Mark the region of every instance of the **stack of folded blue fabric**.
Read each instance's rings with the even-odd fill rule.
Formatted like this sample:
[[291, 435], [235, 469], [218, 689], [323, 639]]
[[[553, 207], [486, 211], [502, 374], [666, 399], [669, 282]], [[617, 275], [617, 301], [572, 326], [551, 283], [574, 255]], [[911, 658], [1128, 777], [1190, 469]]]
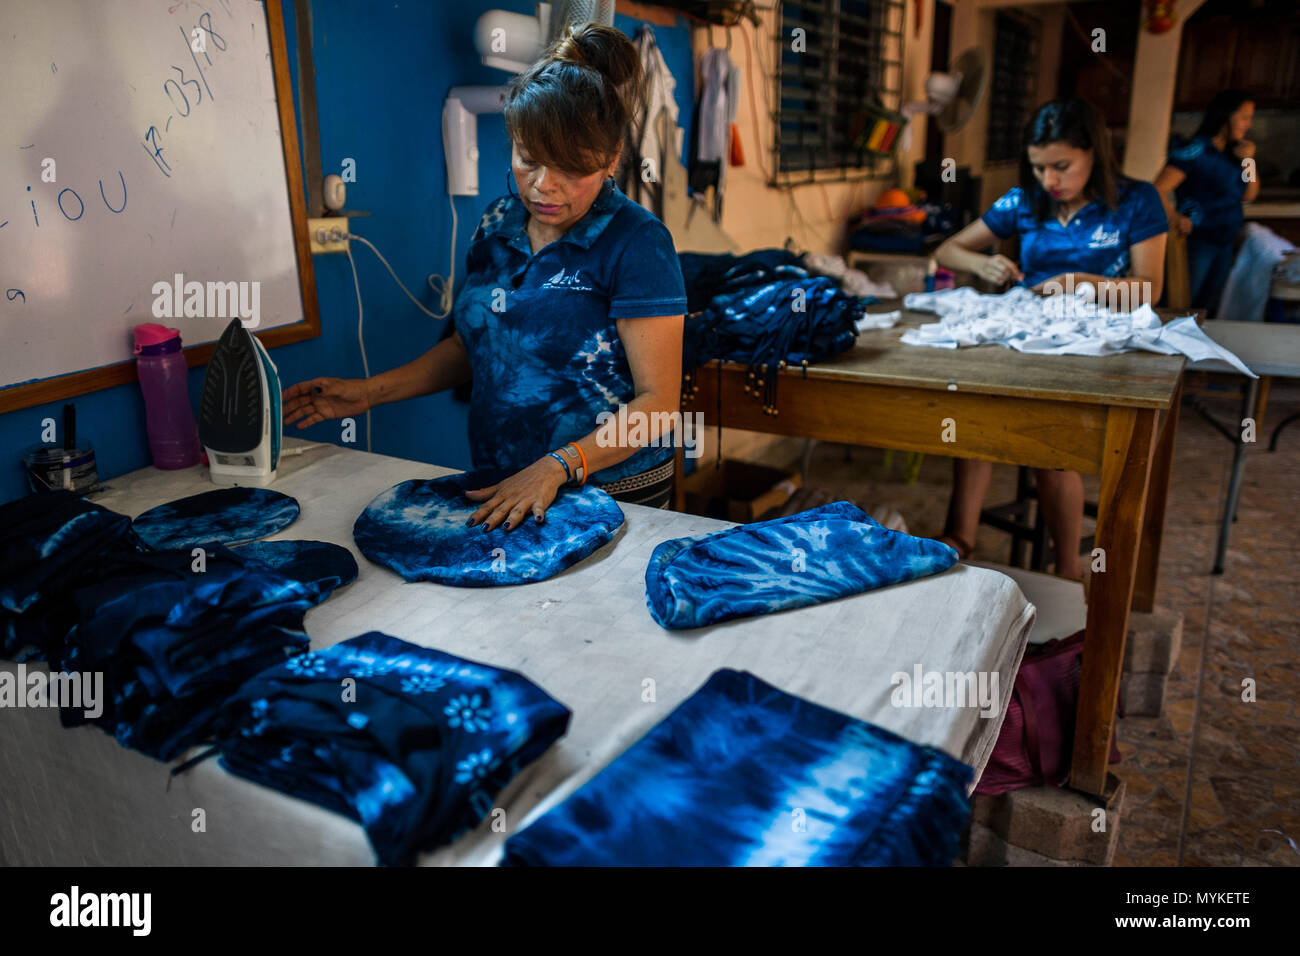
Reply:
[[220, 707], [245, 680], [309, 646], [303, 627], [304, 613], [357, 576], [356, 562], [345, 548], [321, 542], [267, 542], [234, 551], [216, 542], [205, 542], [201, 558], [190, 549], [153, 551], [139, 539], [129, 519], [64, 490], [34, 495], [0, 506], [0, 607], [3, 611], [3, 657], [24, 659], [44, 657], [52, 672], [103, 674], [101, 712], [88, 715], [82, 706], [69, 704], [60, 711], [65, 727], [94, 722], [124, 745], [166, 761], [205, 739]]
[[133, 531], [130, 518], [89, 502], [73, 492], [63, 489], [47, 493], [33, 494], [0, 506], [0, 656], [11, 659], [43, 657], [46, 644], [63, 638], [57, 627], [47, 628], [51, 616], [63, 609], [62, 591], [86, 568], [108, 553], [137, 553], [146, 549]]
[[809, 365], [831, 357], [853, 346], [857, 333], [855, 323], [862, 318], [866, 301], [843, 292], [834, 279], [811, 275], [791, 254], [781, 250], [761, 250], [739, 259], [726, 255], [681, 254], [680, 258], [687, 283], [689, 313], [685, 321], [683, 347], [684, 394], [688, 400], [693, 393], [695, 369], [717, 359], [747, 365], [753, 392], [762, 398], [766, 411], [776, 411], [778, 367]]
[[918, 746], [890, 732], [784, 692], [748, 673], [721, 669], [662, 722], [557, 807], [507, 841], [503, 866], [733, 866], [950, 865], [955, 858], [970, 809], [966, 793], [973, 769], [934, 748]]
[[217, 737], [222, 765], [231, 772], [355, 819], [364, 827], [381, 864], [412, 865], [418, 853], [449, 842], [487, 816], [500, 789], [566, 731], [571, 712], [523, 675], [414, 645], [378, 632], [370, 632], [328, 648], [296, 657], [249, 680], [223, 711]]
[[[66, 596], [76, 621], [67, 633], [57, 658], [50, 657], [51, 670], [104, 674], [108, 701], [103, 714], [94, 721], [124, 745], [167, 761], [206, 739], [221, 705], [245, 680], [307, 648], [310, 642], [303, 628], [304, 613], [324, 599], [315, 584], [291, 580], [216, 543], [207, 543], [203, 569], [196, 572], [191, 550], [109, 555]], [[61, 713], [66, 727], [88, 722], [80, 709], [65, 708]]]

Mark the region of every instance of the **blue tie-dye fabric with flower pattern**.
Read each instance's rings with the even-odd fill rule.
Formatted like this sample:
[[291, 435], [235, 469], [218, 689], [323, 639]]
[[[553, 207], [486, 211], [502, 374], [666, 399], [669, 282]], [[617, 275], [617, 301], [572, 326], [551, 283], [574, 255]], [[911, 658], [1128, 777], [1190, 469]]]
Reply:
[[231, 772], [356, 819], [365, 829], [381, 865], [413, 865], [418, 853], [446, 844], [489, 814], [496, 796], [521, 768], [537, 758], [566, 731], [571, 711], [521, 674], [468, 660], [372, 631], [324, 649], [298, 656], [249, 680], [225, 708], [218, 737], [222, 765]]
[[916, 745], [888, 731], [782, 691], [751, 674], [723, 668], [649, 732], [563, 802], [506, 842], [504, 865], [540, 866], [885, 866], [950, 865], [956, 856], [969, 809], [966, 791], [973, 769], [937, 749]]
[[539, 526], [529, 514], [518, 528], [507, 531], [500, 527], [486, 533], [482, 524], [470, 528], [466, 521], [482, 505], [463, 496], [465, 491], [486, 487], [507, 476], [506, 472], [476, 471], [427, 480], [411, 480], [398, 484], [373, 500], [354, 524], [353, 535], [358, 548], [369, 560], [391, 569], [409, 581], [432, 581], [448, 585], [477, 587], [522, 584], [546, 579], [577, 563], [610, 541], [625, 519], [620, 506], [607, 494], [594, 487], [562, 488]]
[[274, 534], [293, 523], [301, 512], [298, 502], [291, 497], [269, 489], [246, 487], [228, 487], [201, 493], [152, 508], [134, 519], [133, 528], [147, 544], [159, 550], [189, 548], [213, 541], [229, 546], [252, 541]]
[[[519, 471], [565, 443], [579, 440], [602, 424], [597, 417], [635, 399], [635, 386], [625, 347], [618, 333], [617, 320], [683, 315], [686, 308], [685, 289], [671, 234], [654, 215], [625, 196], [612, 181], [606, 181], [587, 213], [559, 238], [533, 253], [526, 228], [529, 214], [520, 199], [505, 195], [490, 204], [470, 242], [465, 280], [456, 301], [453, 322], [473, 366], [469, 436], [474, 467]], [[643, 447], [630, 457], [589, 477], [592, 484], [606, 484], [660, 465], [673, 456], [672, 447]]]
[[664, 541], [653, 552], [645, 575], [647, 604], [654, 620], [665, 628], [694, 628], [732, 619], [810, 605], [944, 571], [958, 559], [955, 551], [943, 543], [886, 529], [850, 502], [841, 501], [770, 521], [741, 525], [710, 535]]

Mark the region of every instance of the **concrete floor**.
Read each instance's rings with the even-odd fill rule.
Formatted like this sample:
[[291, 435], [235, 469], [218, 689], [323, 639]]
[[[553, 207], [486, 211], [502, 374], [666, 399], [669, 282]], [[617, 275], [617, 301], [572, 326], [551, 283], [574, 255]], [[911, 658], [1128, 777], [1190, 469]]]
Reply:
[[[1210, 574], [1231, 461], [1231, 445], [1188, 406], [1182, 409], [1163, 542], [1157, 603], [1184, 613], [1182, 651], [1168, 686], [1165, 714], [1155, 718], [1124, 718], [1120, 723], [1121, 762], [1111, 769], [1128, 783], [1114, 865], [1300, 865], [1300, 824], [1300, 528], [1300, 421], [1285, 431], [1275, 454], [1266, 450], [1271, 427], [1300, 408], [1300, 385], [1277, 381], [1257, 444], [1250, 447], [1239, 511], [1223, 576]], [[813, 453], [807, 487], [825, 500], [848, 499], [873, 514], [882, 505], [899, 509], [913, 534], [933, 535], [941, 532], [952, 478], [949, 460], [927, 456], [914, 483], [904, 482], [904, 455], [895, 452], [888, 467], [882, 450], [818, 444]], [[797, 469], [804, 442], [726, 430], [722, 437], [725, 456]], [[1010, 537], [982, 526], [975, 557], [1008, 562]], [[1014, 495], [1015, 469], [998, 467], [987, 502], [1009, 501]], [[1239, 399], [1224, 392], [1202, 398], [1225, 423], [1238, 415]], [[714, 460], [716, 430], [709, 430], [702, 465]], [[1243, 701], [1243, 680], [1254, 679], [1256, 701]], [[1097, 499], [1096, 477], [1084, 479], [1089, 500]]]

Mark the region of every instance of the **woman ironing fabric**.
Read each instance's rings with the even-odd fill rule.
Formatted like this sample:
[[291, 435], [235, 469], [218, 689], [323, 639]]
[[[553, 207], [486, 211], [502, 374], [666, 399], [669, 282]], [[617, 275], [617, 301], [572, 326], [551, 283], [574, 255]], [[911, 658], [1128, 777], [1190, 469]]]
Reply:
[[[512, 193], [490, 204], [470, 243], [467, 278], [454, 306], [454, 333], [414, 361], [368, 379], [316, 378], [284, 391], [284, 421], [302, 428], [326, 419], [359, 414], [374, 406], [447, 389], [473, 379], [469, 432], [474, 468], [508, 470], [510, 477], [468, 495], [482, 504], [469, 521], [485, 530], [515, 528], [530, 516], [539, 523], [563, 484], [595, 483], [618, 499], [665, 508], [671, 491], [674, 450], [654, 425], [679, 408], [685, 289], [671, 235], [658, 219], [625, 196], [614, 184], [624, 133], [642, 98], [641, 62], [633, 44], [615, 28], [588, 24], [562, 38], [510, 86], [505, 105], [506, 128], [512, 142]], [[648, 444], [605, 446], [597, 442], [598, 414], [616, 411], [627, 405], [627, 422], [646, 421]]]
[[[1026, 126], [1019, 185], [1006, 193], [981, 217], [941, 245], [934, 256], [941, 267], [970, 271], [997, 285], [1013, 279], [1040, 292], [1076, 288], [1086, 282], [1095, 286], [1096, 301], [1129, 303], [1129, 308], [1156, 301], [1161, 294], [1167, 221], [1161, 199], [1153, 185], [1121, 177], [1115, 170], [1109, 134], [1098, 111], [1081, 99], [1054, 101], [1039, 108]], [[1079, 548], [1083, 511], [1083, 484], [1078, 473], [1038, 468], [1035, 472], [1038, 499], [1055, 546], [1057, 575], [1080, 578]], [[965, 558], [973, 551], [982, 504], [993, 471], [991, 462], [954, 459], [954, 486], [943, 540]], [[1020, 239], [1019, 264], [1005, 256], [981, 251], [1016, 234]]]

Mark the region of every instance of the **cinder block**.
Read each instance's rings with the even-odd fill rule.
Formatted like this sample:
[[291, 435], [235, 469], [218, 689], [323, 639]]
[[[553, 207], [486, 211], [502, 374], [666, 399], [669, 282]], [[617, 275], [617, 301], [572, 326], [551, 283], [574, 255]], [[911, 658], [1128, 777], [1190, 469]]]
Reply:
[[1171, 672], [1180, 652], [1183, 623], [1183, 613], [1166, 608], [1158, 607], [1151, 612], [1130, 612], [1123, 667], [1123, 671], [1142, 674], [1153, 673], [1167, 674]]
[[[965, 858], [967, 865], [1066, 865], [1109, 866], [1114, 856], [1125, 788], [1124, 783], [1113, 775], [1108, 775], [1105, 799], [1098, 799], [1076, 791], [1045, 786], [1021, 789], [997, 796], [975, 795], [973, 802], [973, 811]], [[1104, 818], [1094, 813], [1098, 809], [1104, 810]], [[1104, 830], [1097, 829], [1104, 819]]]
[[995, 867], [1000, 866], [1080, 867], [1091, 865], [1080, 861], [1067, 861], [1059, 860], [1007, 843], [994, 830], [980, 823], [972, 822], [964, 849], [962, 864], [966, 866]]
[[1119, 694], [1119, 707], [1126, 716], [1141, 717], [1160, 716], [1163, 712], [1169, 674], [1164, 672], [1144, 673], [1131, 673], [1126, 671], [1121, 674]]

